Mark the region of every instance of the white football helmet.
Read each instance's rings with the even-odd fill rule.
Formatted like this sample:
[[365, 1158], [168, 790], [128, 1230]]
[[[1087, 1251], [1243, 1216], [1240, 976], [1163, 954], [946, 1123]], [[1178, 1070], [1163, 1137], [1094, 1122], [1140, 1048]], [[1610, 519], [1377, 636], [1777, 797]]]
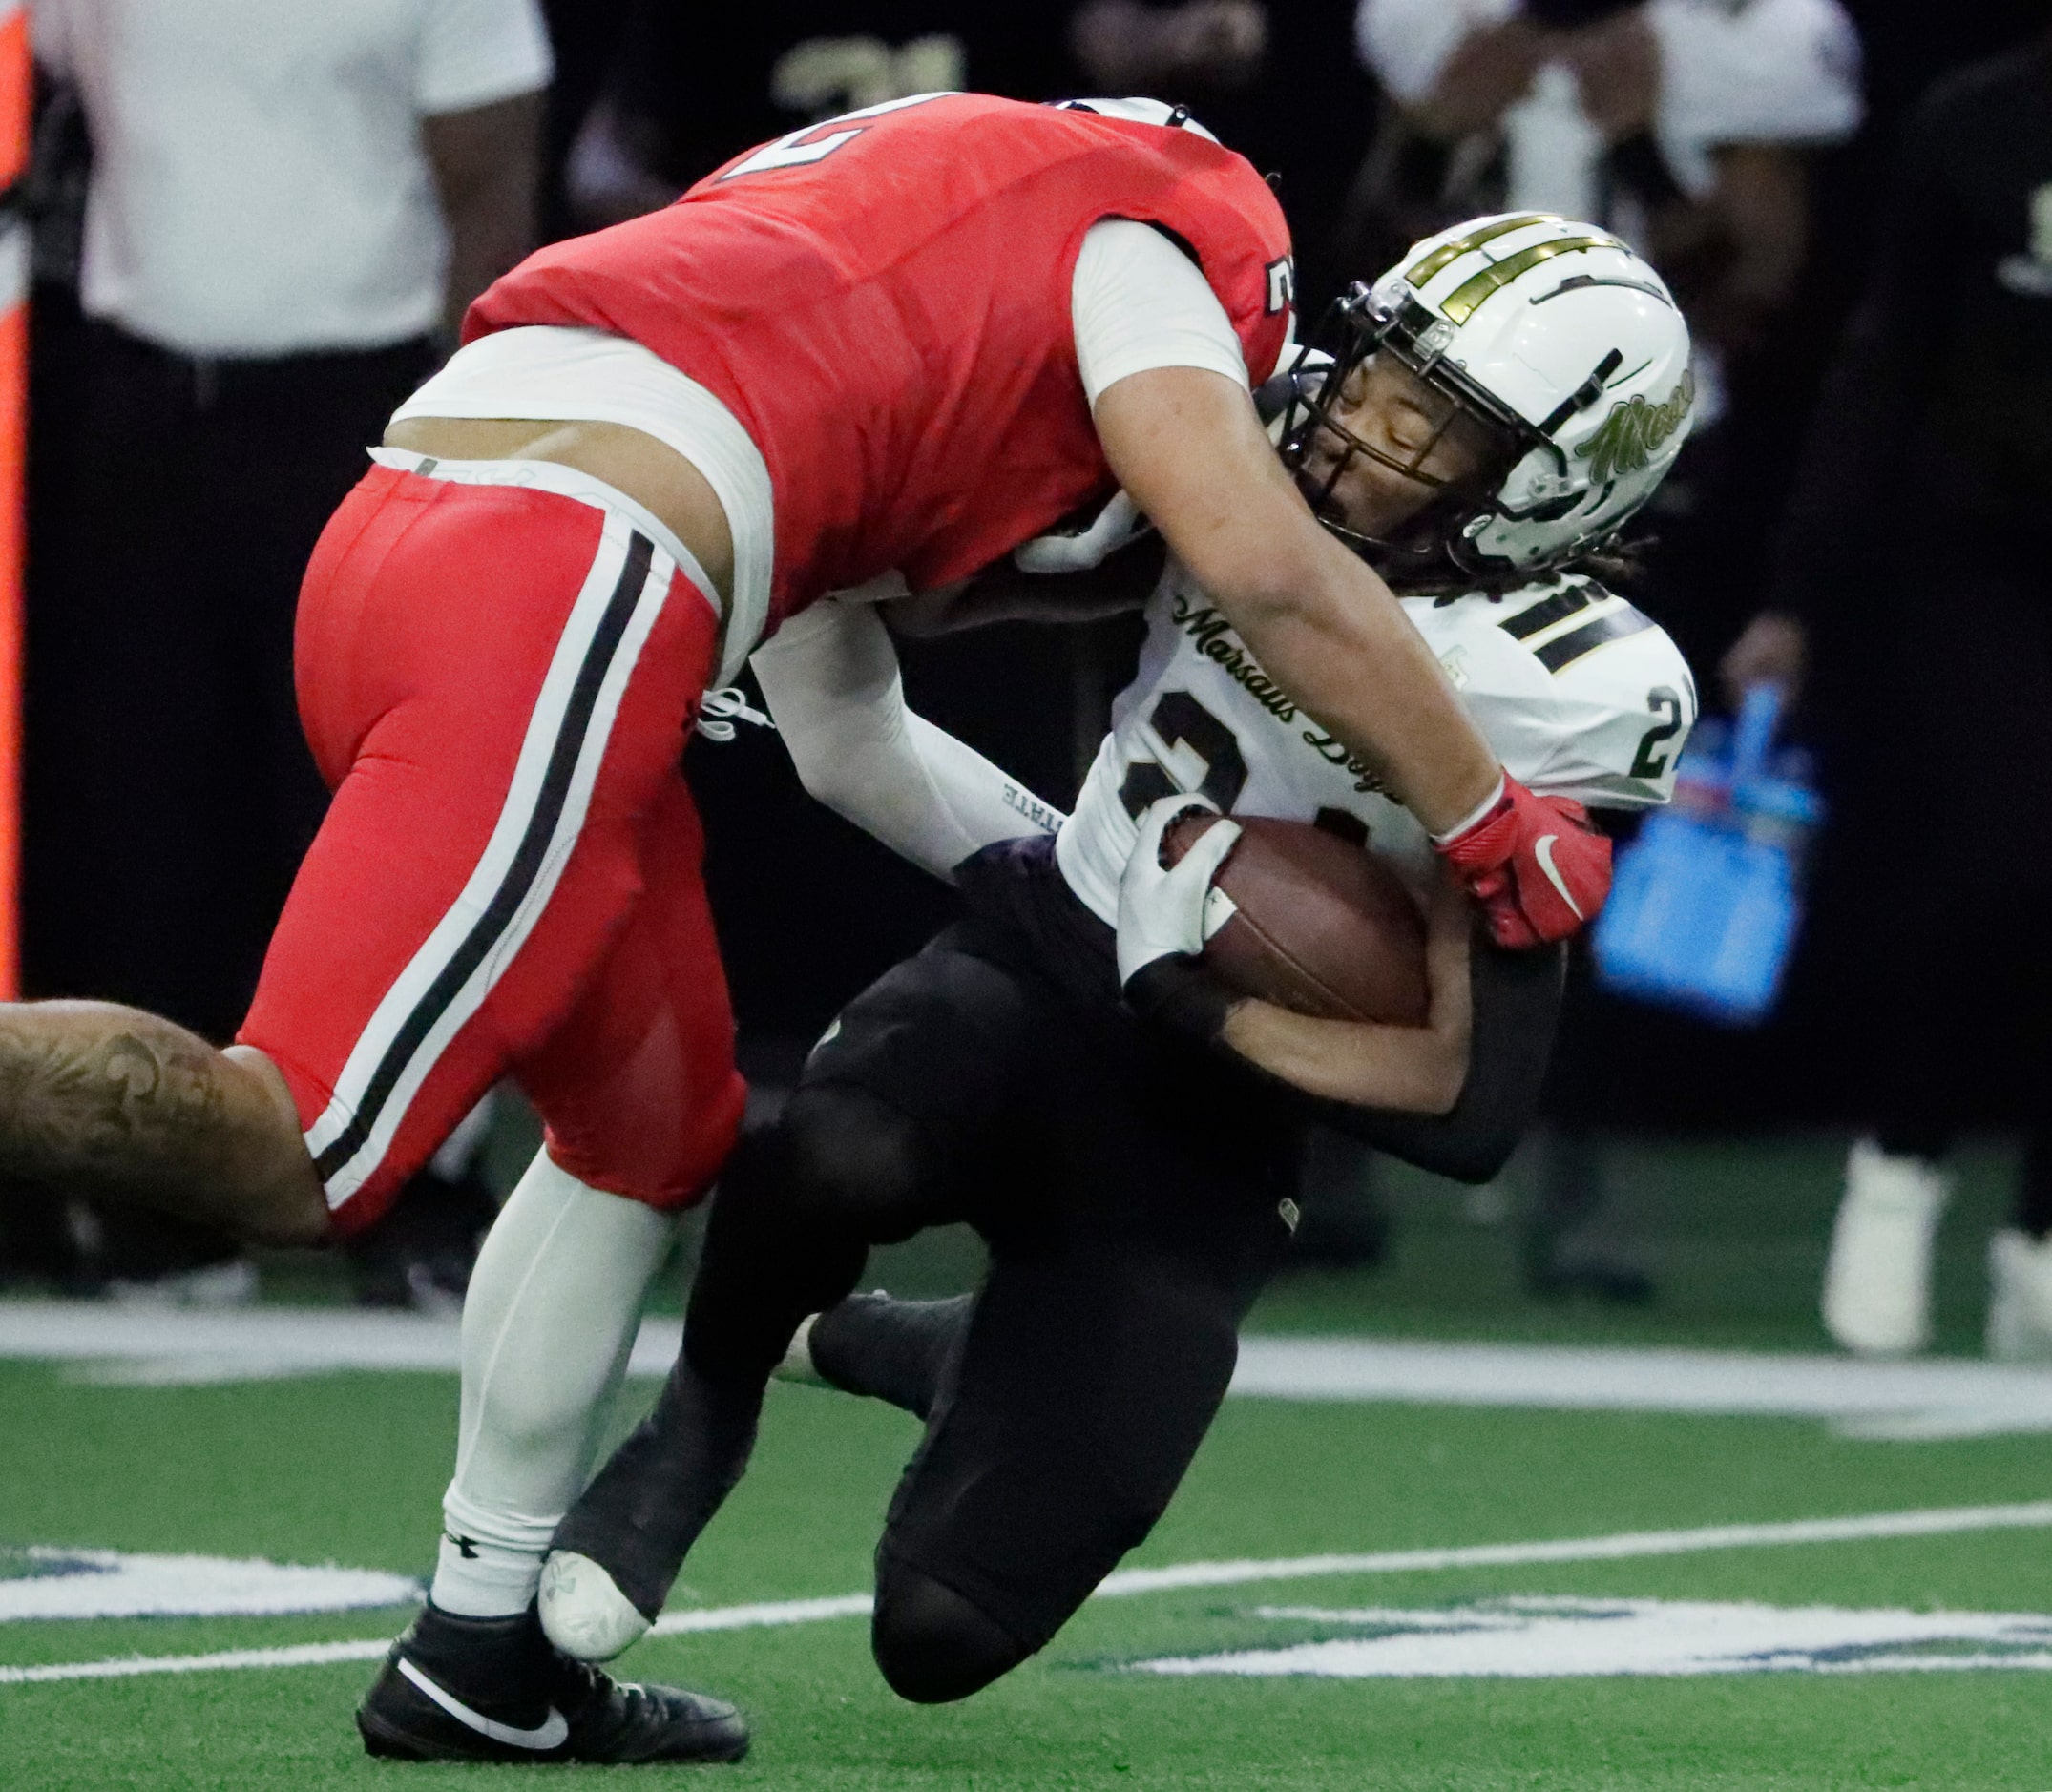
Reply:
[[1070, 99], [1053, 102], [1054, 109], [1082, 111], [1171, 129], [1184, 129], [1215, 144], [1220, 141], [1213, 133], [1191, 115], [1188, 106], [1171, 104], [1153, 98], [1135, 96], [1131, 97], [1096, 97]]
[[1331, 414], [1352, 370], [1372, 354], [1389, 353], [1498, 433], [1506, 453], [1477, 490], [1448, 490], [1398, 544], [1355, 539], [1373, 557], [1446, 560], [1472, 576], [1527, 573], [1564, 564], [1602, 545], [1647, 500], [1675, 459], [1689, 429], [1695, 393], [1687, 328], [1670, 292], [1654, 269], [1607, 230], [1529, 211], [1476, 219], [1422, 240], [1371, 287], [1357, 283], [1336, 303], [1317, 338], [1332, 356], [1299, 355], [1283, 432], [1285, 459], [1299, 469], [1318, 430], [1338, 434], [1345, 451], [1327, 478], [1306, 495], [1324, 513], [1349, 459], [1362, 453], [1416, 478], [1422, 475], [1350, 431]]

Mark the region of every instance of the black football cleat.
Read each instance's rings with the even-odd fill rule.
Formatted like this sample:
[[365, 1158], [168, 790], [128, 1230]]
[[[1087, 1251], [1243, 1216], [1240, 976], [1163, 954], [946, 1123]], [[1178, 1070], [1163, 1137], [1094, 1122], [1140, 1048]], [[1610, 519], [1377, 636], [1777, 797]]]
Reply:
[[395, 1645], [355, 1716], [367, 1753], [378, 1758], [421, 1761], [625, 1763], [735, 1762], [746, 1754], [750, 1740], [744, 1722], [732, 1704], [687, 1690], [618, 1681], [590, 1664], [569, 1660], [548, 1646], [534, 1607], [517, 1616], [480, 1618], [453, 1615], [429, 1604]]

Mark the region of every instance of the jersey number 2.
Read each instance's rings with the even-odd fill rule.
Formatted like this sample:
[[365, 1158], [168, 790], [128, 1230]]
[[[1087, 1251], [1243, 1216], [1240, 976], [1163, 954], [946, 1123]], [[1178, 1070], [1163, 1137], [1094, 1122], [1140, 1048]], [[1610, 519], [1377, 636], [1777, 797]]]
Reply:
[[1672, 688], [1661, 685], [1648, 693], [1647, 708], [1663, 718], [1643, 738], [1630, 769], [1630, 776], [1651, 780], [1660, 778], [1667, 770], [1669, 754], [1659, 748], [1681, 731], [1685, 713], [1682, 699]]
[[862, 127], [845, 128], [855, 121], [919, 105], [947, 94], [922, 94], [887, 101], [803, 127], [764, 145], [719, 177], [723, 181], [745, 175], [817, 163], [863, 134]]
[[[1221, 813], [1229, 813], [1248, 780], [1248, 767], [1231, 728], [1206, 709], [1189, 692], [1169, 691], [1159, 699], [1147, 718], [1149, 725], [1166, 749], [1186, 748], [1200, 759], [1204, 768], [1195, 792], [1211, 802]], [[1120, 790], [1121, 803], [1136, 820], [1154, 802], [1183, 789], [1159, 761], [1141, 758], [1131, 764]]]

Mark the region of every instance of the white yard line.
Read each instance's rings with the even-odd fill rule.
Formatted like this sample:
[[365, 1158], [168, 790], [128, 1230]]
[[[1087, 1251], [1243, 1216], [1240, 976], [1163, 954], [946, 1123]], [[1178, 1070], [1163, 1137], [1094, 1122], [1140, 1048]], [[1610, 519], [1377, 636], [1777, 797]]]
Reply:
[[96, 1661], [0, 1668], [0, 1684], [129, 1677], [142, 1675], [181, 1674], [222, 1670], [300, 1667], [382, 1658], [391, 1643], [385, 1638], [220, 1652], [206, 1655], [115, 1657]]
[[809, 1623], [844, 1617], [869, 1615], [872, 1606], [872, 1595], [865, 1593], [826, 1597], [751, 1604], [670, 1613], [658, 1619], [650, 1634], [663, 1636]]
[[1330, 1576], [1438, 1572], [1453, 1569], [1612, 1560], [1719, 1551], [1949, 1534], [2000, 1529], [2052, 1528], [2052, 1501], [2012, 1505], [1922, 1510], [1832, 1518], [1616, 1534], [1587, 1538], [1268, 1560], [1225, 1561], [1118, 1571], [1097, 1589], [1100, 1597], [1255, 1582]]
[[[1788, 1418], [1822, 1421], [1845, 1435], [1904, 1442], [2003, 1434], [2052, 1434], [2052, 1368], [1955, 1359], [1876, 1362], [1822, 1354], [1443, 1343], [1378, 1339], [1252, 1337], [1244, 1341], [1231, 1392], [1237, 1397]], [[0, 1358], [71, 1363], [85, 1380], [129, 1385], [185, 1386], [267, 1380], [345, 1370], [454, 1373], [459, 1365], [459, 1336], [454, 1322], [345, 1308], [259, 1307], [228, 1312], [137, 1310], [95, 1302], [0, 1302]], [[631, 1359], [630, 1373], [660, 1377], [676, 1359], [680, 1326], [675, 1320], [645, 1321]]]
[[[460, 1368], [460, 1334], [455, 1319], [343, 1307], [259, 1306], [231, 1310], [156, 1309], [93, 1302], [0, 1302], [0, 1358], [81, 1364], [90, 1379], [108, 1383], [176, 1386], [266, 1380], [344, 1370], [454, 1373]], [[648, 1377], [666, 1374], [679, 1350], [681, 1324], [676, 1320], [644, 1321], [631, 1362], [631, 1372]]]
[[1315, 1401], [1384, 1401], [1432, 1405], [1823, 1419], [1843, 1434], [1899, 1442], [2052, 1430], [2052, 1368], [1963, 1359], [1866, 1360], [1832, 1354], [1748, 1353], [1692, 1349], [1434, 1343], [1395, 1340], [1267, 1337], [1245, 1341], [1232, 1392]]
[[[1620, 1533], [1605, 1536], [1369, 1553], [1192, 1563], [1162, 1568], [1123, 1570], [1106, 1578], [1096, 1596], [1118, 1596], [1277, 1580], [1436, 1572], [1455, 1569], [1628, 1559], [1715, 1551], [1955, 1534], [2005, 1529], [2052, 1528], [2052, 1501], [2021, 1504], [1925, 1510], [1758, 1524]], [[383, 1638], [168, 1657], [134, 1657], [25, 1667], [0, 1667], [0, 1685], [246, 1669], [296, 1667], [377, 1659], [389, 1645]], [[867, 1615], [872, 1603], [868, 1593], [839, 1596], [740, 1605], [667, 1615], [654, 1628], [658, 1636], [806, 1624]]]
[[417, 1602], [423, 1590], [415, 1578], [388, 1572], [277, 1563], [262, 1559], [32, 1546], [23, 1551], [0, 1548], [0, 1624], [168, 1615], [247, 1616], [325, 1614]]

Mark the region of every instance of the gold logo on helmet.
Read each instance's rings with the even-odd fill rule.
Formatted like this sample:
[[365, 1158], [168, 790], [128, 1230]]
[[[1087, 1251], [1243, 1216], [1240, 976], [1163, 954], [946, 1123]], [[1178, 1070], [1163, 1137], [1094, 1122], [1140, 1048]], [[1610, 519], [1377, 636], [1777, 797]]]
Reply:
[[1600, 484], [1646, 468], [1654, 453], [1673, 435], [1689, 415], [1697, 389], [1690, 370], [1665, 401], [1653, 406], [1641, 394], [1615, 407], [1596, 431], [1574, 450], [1577, 457], [1588, 460], [1591, 481]]
[[1568, 221], [1555, 213], [1526, 212], [1508, 215], [1483, 224], [1444, 243], [1406, 269], [1403, 279], [1414, 288], [1421, 288], [1453, 262], [1498, 238], [1534, 225], [1548, 224], [1563, 225]]

